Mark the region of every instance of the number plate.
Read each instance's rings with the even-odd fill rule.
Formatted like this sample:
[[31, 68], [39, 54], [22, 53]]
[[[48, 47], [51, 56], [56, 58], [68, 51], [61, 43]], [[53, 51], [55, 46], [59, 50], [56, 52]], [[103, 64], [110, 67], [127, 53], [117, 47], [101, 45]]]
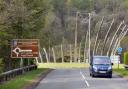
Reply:
[[106, 71], [99, 71], [99, 73], [106, 73]]

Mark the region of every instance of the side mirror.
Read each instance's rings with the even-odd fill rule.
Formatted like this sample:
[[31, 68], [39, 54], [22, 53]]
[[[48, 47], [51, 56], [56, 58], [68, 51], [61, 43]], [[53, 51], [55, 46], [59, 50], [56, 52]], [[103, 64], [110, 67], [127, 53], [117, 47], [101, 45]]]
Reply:
[[112, 66], [115, 64], [111, 63]]
[[91, 66], [91, 63], [90, 64]]
[[90, 65], [92, 65], [92, 62], [90, 62]]

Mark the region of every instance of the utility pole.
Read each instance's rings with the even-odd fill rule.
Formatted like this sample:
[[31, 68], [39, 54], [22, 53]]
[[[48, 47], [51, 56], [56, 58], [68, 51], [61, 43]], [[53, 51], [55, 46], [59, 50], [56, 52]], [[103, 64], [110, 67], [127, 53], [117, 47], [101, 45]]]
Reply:
[[88, 30], [86, 34], [85, 44], [84, 47], [85, 45], [84, 50], [84, 62], [88, 62], [86, 61], [86, 57], [85, 53], [87, 53], [86, 50], [86, 46], [88, 38]]
[[89, 38], [89, 51], [88, 49], [89, 53], [89, 55], [88, 53], [89, 57], [88, 62], [90, 62], [90, 57], [91, 59], [90, 54], [90, 50], [91, 52], [90, 47], [91, 43], [90, 32], [91, 27], [90, 29], [91, 24], [90, 26], [91, 22], [90, 24], [91, 20], [91, 14], [89, 12], [89, 23], [88, 27], [89, 33], [88, 32]]

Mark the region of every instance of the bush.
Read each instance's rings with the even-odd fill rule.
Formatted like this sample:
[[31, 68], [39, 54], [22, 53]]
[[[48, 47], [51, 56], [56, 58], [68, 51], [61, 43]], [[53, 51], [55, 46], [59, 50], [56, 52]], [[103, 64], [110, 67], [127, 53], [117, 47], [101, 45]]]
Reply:
[[3, 72], [3, 60], [4, 59], [0, 58], [0, 73]]
[[124, 55], [124, 64], [127, 64], [128, 66], [128, 52], [125, 52]]

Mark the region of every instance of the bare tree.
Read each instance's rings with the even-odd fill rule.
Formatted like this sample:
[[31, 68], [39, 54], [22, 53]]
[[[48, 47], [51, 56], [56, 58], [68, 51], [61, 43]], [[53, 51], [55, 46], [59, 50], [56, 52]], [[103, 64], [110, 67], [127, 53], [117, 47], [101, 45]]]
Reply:
[[70, 62], [74, 61], [72, 59], [72, 45], [70, 43]]
[[47, 62], [48, 64], [49, 62], [48, 55], [45, 48], [43, 48], [45, 55]]
[[61, 54], [62, 62], [64, 62], [64, 58], [63, 51], [63, 45], [61, 43]]
[[127, 28], [125, 32], [124, 30], [124, 32], [120, 38], [118, 42], [115, 50], [114, 53], [115, 54], [117, 49], [120, 45], [120, 43], [123, 39], [127, 33], [128, 31], [128, 30]]
[[113, 36], [108, 49], [107, 54], [109, 57], [110, 50], [114, 40], [116, 35], [117, 35], [118, 30], [119, 32], [121, 25], [122, 27], [123, 22], [121, 22], [116, 31], [114, 35]]
[[77, 33], [78, 26], [78, 22], [77, 24], [78, 20], [78, 16], [79, 12], [77, 12], [76, 15], [76, 22], [75, 35], [75, 42], [74, 55], [74, 59], [76, 63], [77, 61], [77, 39], [78, 31]]
[[116, 39], [116, 41], [112, 50], [111, 54], [113, 54], [116, 49], [117, 46], [120, 41], [121, 38], [124, 33], [126, 26], [126, 24], [122, 29], [122, 30], [119, 35], [120, 36], [115, 37]]
[[52, 49], [54, 61], [55, 64], [56, 62], [56, 57], [55, 52], [53, 47]]
[[101, 28], [102, 25], [104, 20], [104, 17], [102, 17], [102, 19], [97, 33], [95, 42], [94, 47], [93, 54], [94, 56], [96, 48], [99, 35]]
[[104, 38], [103, 45], [101, 55], [103, 55], [103, 54], [107, 40], [108, 37], [111, 29], [114, 22], [114, 19], [113, 19], [109, 28], [106, 35], [105, 36], [105, 40]]

